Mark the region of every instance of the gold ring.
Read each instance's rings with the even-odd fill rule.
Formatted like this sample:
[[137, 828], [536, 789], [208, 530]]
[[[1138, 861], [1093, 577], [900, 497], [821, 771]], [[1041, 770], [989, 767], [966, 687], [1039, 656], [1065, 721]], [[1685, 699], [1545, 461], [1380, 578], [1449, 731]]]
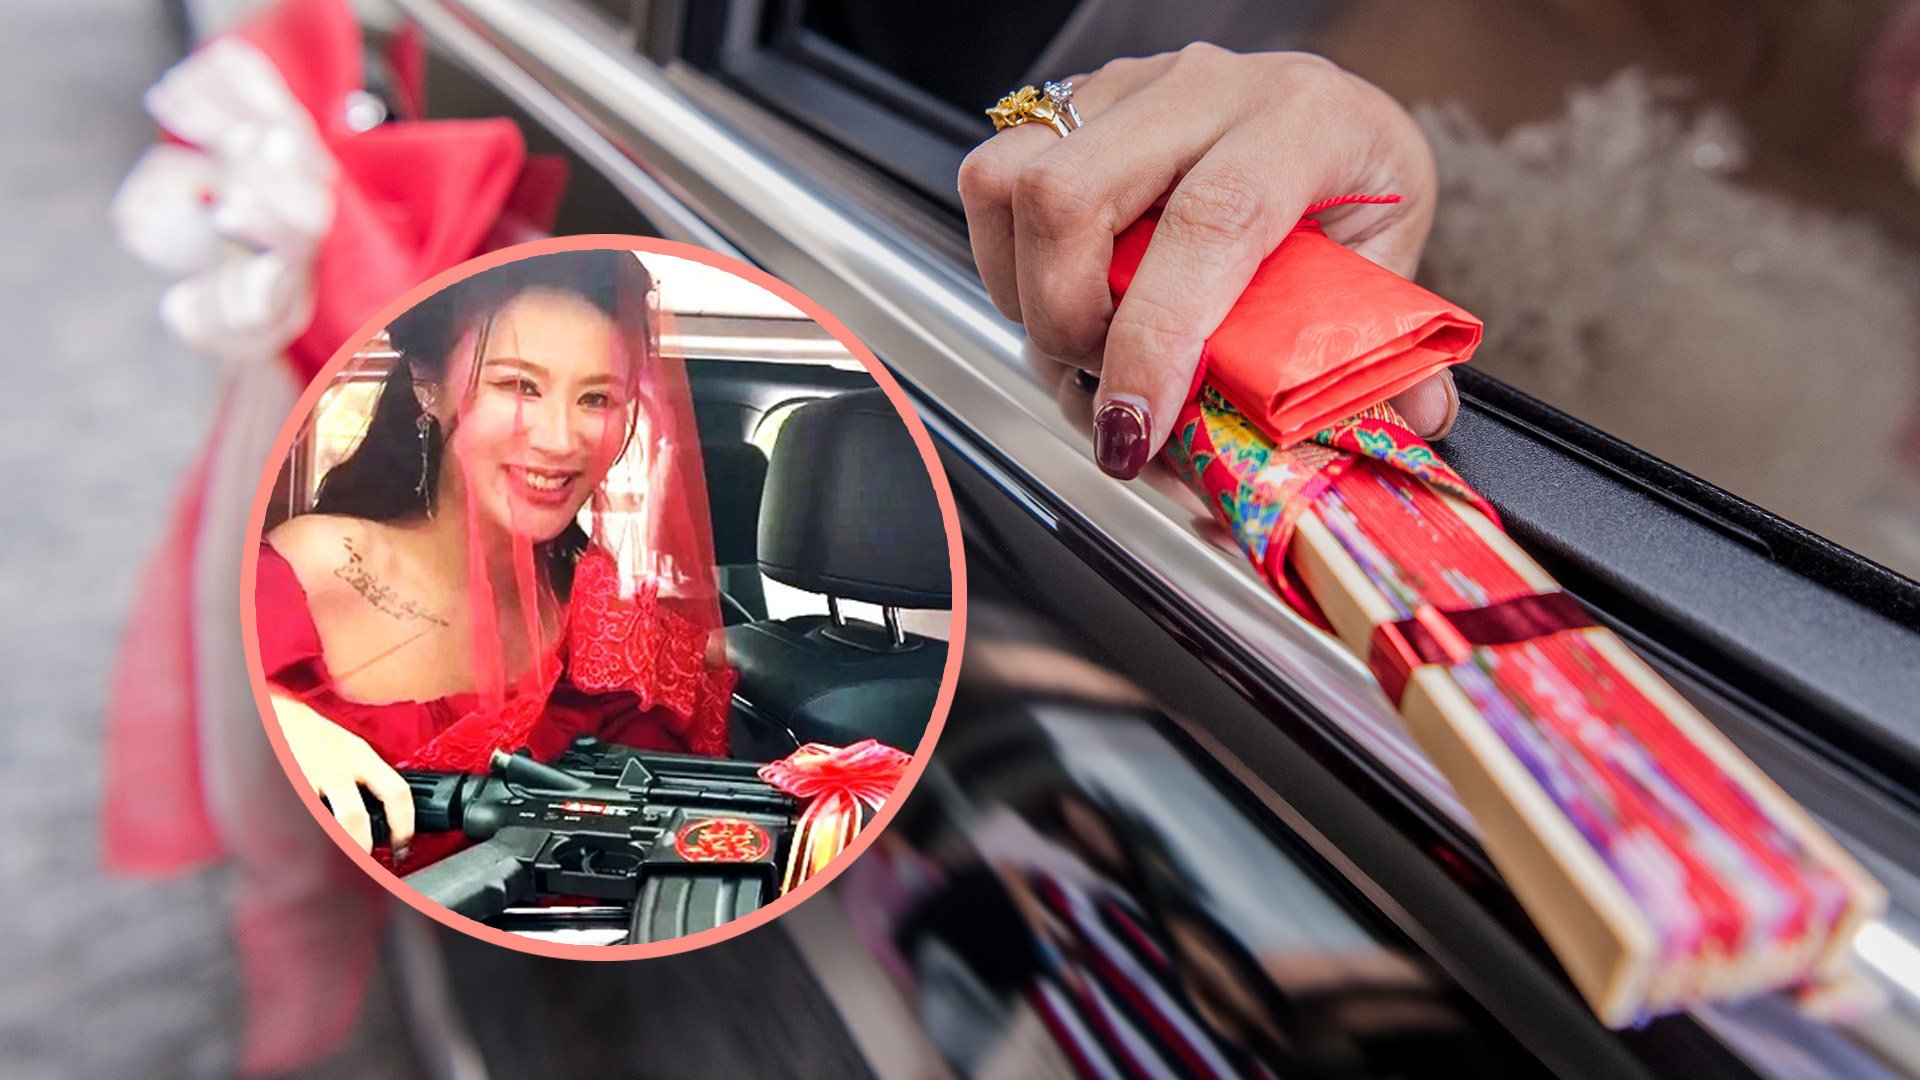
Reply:
[[1072, 102], [1073, 83], [1046, 82], [1040, 90], [1029, 84], [1007, 95], [986, 112], [998, 131], [1025, 123], [1036, 122], [1048, 124], [1061, 138], [1081, 126], [1081, 117]]

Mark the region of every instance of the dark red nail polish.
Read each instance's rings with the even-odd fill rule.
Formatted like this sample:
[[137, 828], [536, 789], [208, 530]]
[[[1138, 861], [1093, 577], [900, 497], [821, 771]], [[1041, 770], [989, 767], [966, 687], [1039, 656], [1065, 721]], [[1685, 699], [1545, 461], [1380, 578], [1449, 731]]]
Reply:
[[1139, 474], [1148, 457], [1148, 418], [1144, 407], [1124, 400], [1113, 400], [1100, 410], [1095, 423], [1095, 458], [1100, 468], [1110, 475], [1123, 480], [1130, 480]]

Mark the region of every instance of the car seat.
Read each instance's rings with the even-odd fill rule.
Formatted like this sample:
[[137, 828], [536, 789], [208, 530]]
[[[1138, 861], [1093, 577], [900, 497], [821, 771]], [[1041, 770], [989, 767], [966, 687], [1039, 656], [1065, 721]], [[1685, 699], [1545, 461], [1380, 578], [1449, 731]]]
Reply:
[[[812, 402], [796, 410], [780, 431], [772, 453], [760, 510], [757, 557], [761, 570], [774, 581], [827, 597], [830, 613], [733, 625], [726, 630], [730, 657], [739, 672], [733, 733], [735, 757], [765, 759], [782, 756], [804, 742], [845, 745], [868, 736], [908, 751], [915, 749], [930, 717], [946, 665], [947, 642], [902, 631], [897, 615], [900, 608], [951, 608], [951, 579], [945, 528], [925, 465], [904, 423], [883, 392], [875, 388]], [[882, 606], [884, 626], [846, 617], [839, 607], [846, 599]]]
[[726, 626], [768, 618], [761, 575], [756, 556], [759, 514], [768, 468], [767, 459], [758, 447], [745, 442], [703, 444], [702, 453], [712, 521], [712, 536], [721, 592], [722, 618]]

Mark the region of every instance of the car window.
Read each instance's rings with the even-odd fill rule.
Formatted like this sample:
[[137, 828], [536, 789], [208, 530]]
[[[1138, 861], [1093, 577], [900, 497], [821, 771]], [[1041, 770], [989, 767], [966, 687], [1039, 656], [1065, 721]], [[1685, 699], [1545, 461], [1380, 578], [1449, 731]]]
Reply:
[[[1920, 578], [1920, 163], [1903, 165], [1900, 142], [1914, 139], [1912, 109], [1892, 118], [1876, 94], [1903, 33], [1898, 4], [1818, 5], [1518, 5], [1492, 0], [1422, 3], [1200, 0], [1174, 6], [1134, 0], [968, 5], [938, 26], [896, 7], [848, 0], [787, 4], [791, 39], [818, 57], [820, 39], [913, 87], [915, 108], [943, 114], [925, 127], [990, 134], [980, 109], [1018, 83], [1090, 70], [1109, 57], [1162, 51], [1199, 39], [1242, 51], [1297, 47], [1320, 52], [1385, 89], [1411, 109], [1434, 148], [1441, 203], [1419, 280], [1483, 317], [1488, 329], [1473, 365], [1531, 396], [1908, 577]], [[966, 48], [926, 48], [925, 37], [936, 32]], [[969, 140], [949, 133], [955, 162]]]

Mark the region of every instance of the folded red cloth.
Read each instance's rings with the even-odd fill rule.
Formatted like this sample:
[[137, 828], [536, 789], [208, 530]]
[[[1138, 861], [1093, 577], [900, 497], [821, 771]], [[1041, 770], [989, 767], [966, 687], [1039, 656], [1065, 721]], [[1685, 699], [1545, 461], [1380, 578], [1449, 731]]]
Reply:
[[[1284, 447], [1391, 397], [1471, 355], [1481, 339], [1481, 321], [1455, 305], [1330, 240], [1313, 218], [1304, 218], [1258, 268], [1250, 283], [1201, 351], [1201, 374], [1247, 417]], [[1116, 237], [1109, 285], [1118, 299], [1130, 284], [1158, 222], [1155, 210]]]

